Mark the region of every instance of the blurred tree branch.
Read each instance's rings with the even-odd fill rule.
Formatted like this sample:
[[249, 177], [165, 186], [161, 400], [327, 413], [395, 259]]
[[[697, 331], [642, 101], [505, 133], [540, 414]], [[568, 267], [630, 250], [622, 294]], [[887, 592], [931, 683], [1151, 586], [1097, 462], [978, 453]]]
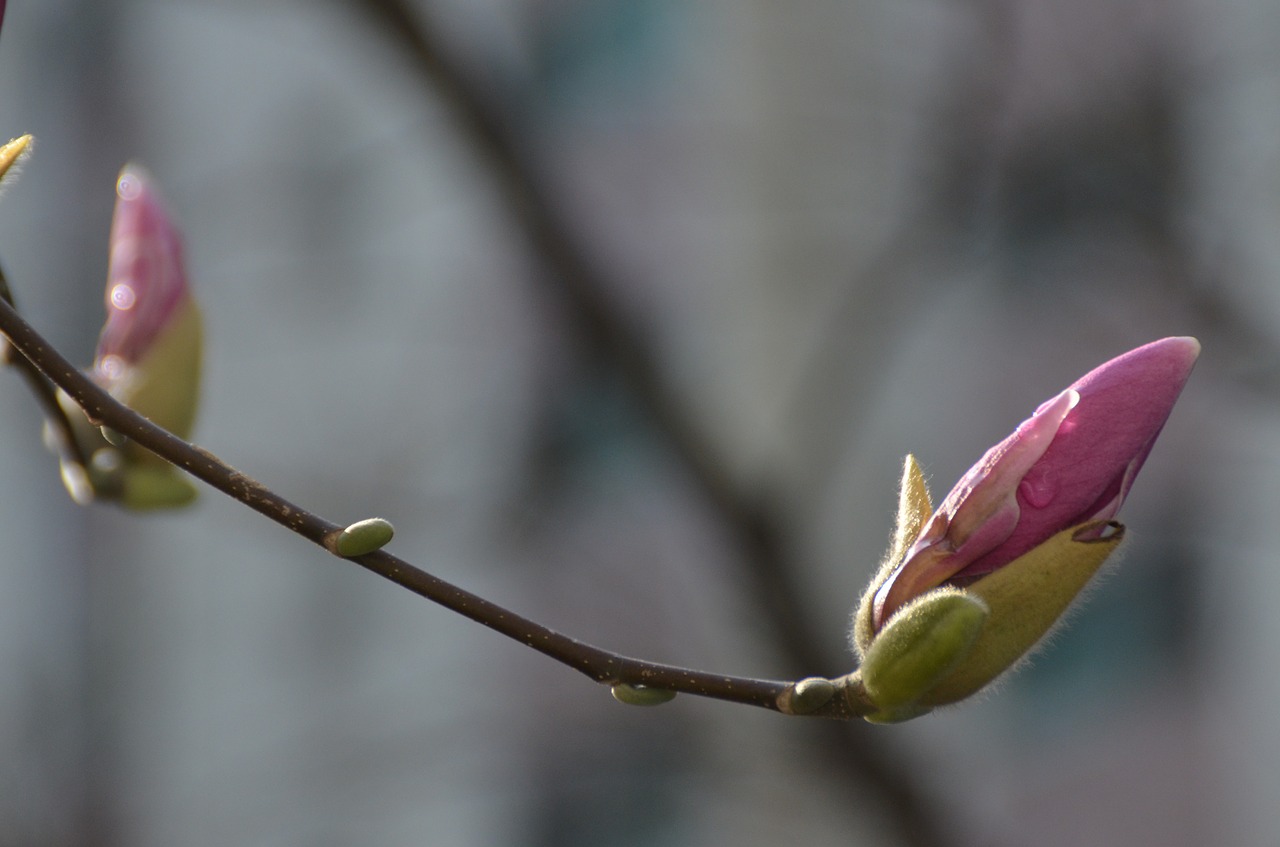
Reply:
[[909, 336], [905, 329], [946, 275], [969, 259], [974, 247], [988, 237], [979, 230], [991, 226], [991, 190], [999, 164], [999, 151], [992, 140], [1009, 105], [1015, 74], [1017, 21], [1022, 8], [1006, 0], [974, 0], [956, 5], [976, 25], [977, 49], [958, 55], [946, 70], [945, 100], [936, 107], [932, 167], [925, 190], [912, 195], [908, 209], [832, 296], [822, 314], [789, 406], [788, 424], [805, 430], [810, 448], [798, 477], [802, 493], [814, 501], [828, 496], [840, 455], [850, 450], [875, 403], [876, 382], [895, 351], [895, 338]]
[[[353, 8], [367, 17], [405, 55], [432, 92], [450, 110], [471, 152], [481, 160], [548, 273], [543, 275], [565, 307], [588, 352], [614, 366], [655, 427], [687, 471], [713, 513], [735, 541], [740, 562], [751, 578], [754, 600], [763, 611], [790, 666], [798, 675], [847, 665], [850, 660], [827, 648], [810, 622], [784, 538], [782, 516], [773, 503], [764, 501], [736, 484], [718, 448], [700, 428], [663, 373], [643, 333], [609, 294], [608, 277], [558, 208], [545, 176], [524, 145], [519, 144], [512, 122], [467, 74], [430, 22], [401, 0], [348, 0]], [[814, 737], [835, 770], [863, 791], [876, 790], [906, 842], [918, 845], [945, 843], [906, 772], [870, 736], [834, 727]]]

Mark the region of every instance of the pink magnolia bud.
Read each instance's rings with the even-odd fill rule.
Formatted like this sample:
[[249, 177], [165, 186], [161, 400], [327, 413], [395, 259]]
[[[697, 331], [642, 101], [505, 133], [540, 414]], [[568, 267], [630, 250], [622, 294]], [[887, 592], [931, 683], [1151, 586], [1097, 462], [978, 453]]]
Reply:
[[988, 451], [934, 511], [920, 468], [909, 455], [904, 466], [897, 525], [892, 546], [853, 617], [853, 644], [863, 663], [850, 677], [845, 697], [873, 722], [894, 722], [914, 718], [937, 706], [962, 701], [994, 680], [1033, 650], [1123, 539], [1124, 527], [1113, 520], [1189, 376], [1201, 348], [1194, 338], [1168, 338], [1139, 348], [1103, 364], [1042, 405], [1008, 437]]
[[[120, 402], [178, 436], [186, 439], [193, 425], [199, 392], [202, 346], [201, 316], [188, 288], [180, 237], [146, 172], [132, 164], [123, 169], [116, 184], [117, 198], [111, 231], [106, 296], [107, 319], [100, 337], [92, 376]], [[87, 468], [63, 459], [63, 479], [75, 500], [82, 503], [97, 498], [116, 501], [132, 509], [149, 509], [179, 506], [192, 501], [196, 490], [179, 470], [113, 432], [100, 431], [72, 413], [70, 401], [66, 402], [72, 422], [82, 421], [77, 438], [83, 455], [89, 459]]]
[[108, 380], [116, 376], [119, 369], [137, 364], [167, 325], [175, 311], [189, 297], [180, 239], [148, 174], [136, 165], [128, 165], [119, 175], [116, 187], [117, 197], [110, 236], [110, 252], [106, 293], [107, 320], [100, 337], [95, 366], [99, 375]]
[[871, 629], [877, 632], [899, 608], [925, 592], [940, 585], [963, 586], [1010, 563], [1066, 529], [1094, 522], [1093, 537], [1116, 515], [1184, 385], [1201, 348], [1196, 339], [1180, 337], [1153, 342], [1106, 362], [1042, 405], [1008, 437], [993, 447], [967, 472], [924, 525], [890, 574], [876, 587], [870, 612]]
[[138, 166], [130, 165], [123, 169], [116, 183], [117, 199], [110, 236], [110, 251], [106, 292], [107, 319], [99, 340], [94, 366], [95, 378], [122, 402], [183, 438], [187, 435], [194, 419], [200, 368], [200, 324], [198, 311], [188, 288], [181, 240], [148, 174]]

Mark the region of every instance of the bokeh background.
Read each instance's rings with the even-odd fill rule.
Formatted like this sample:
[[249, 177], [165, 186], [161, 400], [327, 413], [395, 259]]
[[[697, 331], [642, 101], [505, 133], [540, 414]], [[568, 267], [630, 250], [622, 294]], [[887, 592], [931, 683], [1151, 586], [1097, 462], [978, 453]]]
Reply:
[[1280, 6], [1261, 0], [884, 1], [420, 0], [392, 24], [384, 0], [10, 0], [0, 41], [0, 135], [36, 134], [36, 152], [0, 200], [0, 256], [24, 313], [72, 358], [89, 363], [100, 322], [114, 176], [127, 160], [149, 167], [181, 223], [210, 342], [198, 442], [283, 494], [339, 522], [383, 514], [398, 527], [392, 550], [434, 573], [592, 643], [651, 659], [764, 678], [847, 672], [846, 619], [888, 538], [901, 456], [916, 453], [938, 494], [1037, 404], [1104, 359], [1163, 335], [1198, 335], [1206, 353], [1124, 509], [1131, 536], [1124, 559], [1032, 667], [979, 701], [893, 728], [813, 722], [685, 696], [660, 709], [627, 709], [582, 677], [313, 547], [209, 489], [184, 513], [141, 515], [71, 505], [39, 440], [40, 416], [16, 374], [0, 385], [0, 845], [555, 845], [1261, 845], [1280, 840], [1280, 681], [1276, 505], [1280, 500]]

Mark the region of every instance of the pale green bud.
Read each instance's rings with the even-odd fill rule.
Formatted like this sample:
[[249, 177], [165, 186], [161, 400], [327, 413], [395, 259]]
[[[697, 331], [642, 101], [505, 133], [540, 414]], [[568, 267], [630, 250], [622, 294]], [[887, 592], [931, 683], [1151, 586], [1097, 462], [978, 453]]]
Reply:
[[791, 688], [786, 704], [786, 710], [798, 715], [811, 714], [826, 705], [835, 696], [837, 689], [836, 685], [830, 680], [822, 677], [809, 677], [796, 682]]
[[677, 692], [663, 689], [653, 688], [647, 686], [618, 683], [611, 686], [611, 694], [618, 702], [630, 705], [641, 706], [652, 706], [659, 705], [672, 701], [676, 696]]
[[380, 549], [392, 540], [394, 529], [390, 522], [382, 518], [370, 518], [352, 524], [337, 534], [333, 542], [333, 549], [339, 556], [348, 557], [362, 556]]
[[988, 619], [989, 610], [986, 603], [957, 589], [945, 587], [923, 595], [901, 609], [874, 638], [863, 659], [860, 671], [863, 685], [869, 698], [883, 711], [891, 712], [918, 704], [968, 656]]

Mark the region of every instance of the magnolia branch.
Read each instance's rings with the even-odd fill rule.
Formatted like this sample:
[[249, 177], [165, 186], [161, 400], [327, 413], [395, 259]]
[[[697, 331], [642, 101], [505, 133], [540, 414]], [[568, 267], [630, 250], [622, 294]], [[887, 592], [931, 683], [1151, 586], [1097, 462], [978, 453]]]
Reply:
[[[789, 714], [808, 714], [847, 719], [870, 712], [870, 705], [860, 701], [855, 677], [832, 681], [814, 678], [795, 683], [728, 676], [626, 657], [564, 635], [428, 573], [381, 549], [359, 556], [341, 556], [335, 543], [346, 527], [301, 508], [206, 450], [184, 441], [121, 404], [68, 361], [18, 314], [11, 304], [0, 297], [0, 331], [30, 367], [67, 393], [95, 425], [107, 427], [234, 499], [336, 555], [345, 558], [398, 585], [492, 629], [578, 671], [597, 682], [620, 687], [615, 693], [628, 702], [661, 702], [658, 692], [679, 692], [760, 707]], [[837, 690], [853, 692], [851, 697], [836, 696]]]

